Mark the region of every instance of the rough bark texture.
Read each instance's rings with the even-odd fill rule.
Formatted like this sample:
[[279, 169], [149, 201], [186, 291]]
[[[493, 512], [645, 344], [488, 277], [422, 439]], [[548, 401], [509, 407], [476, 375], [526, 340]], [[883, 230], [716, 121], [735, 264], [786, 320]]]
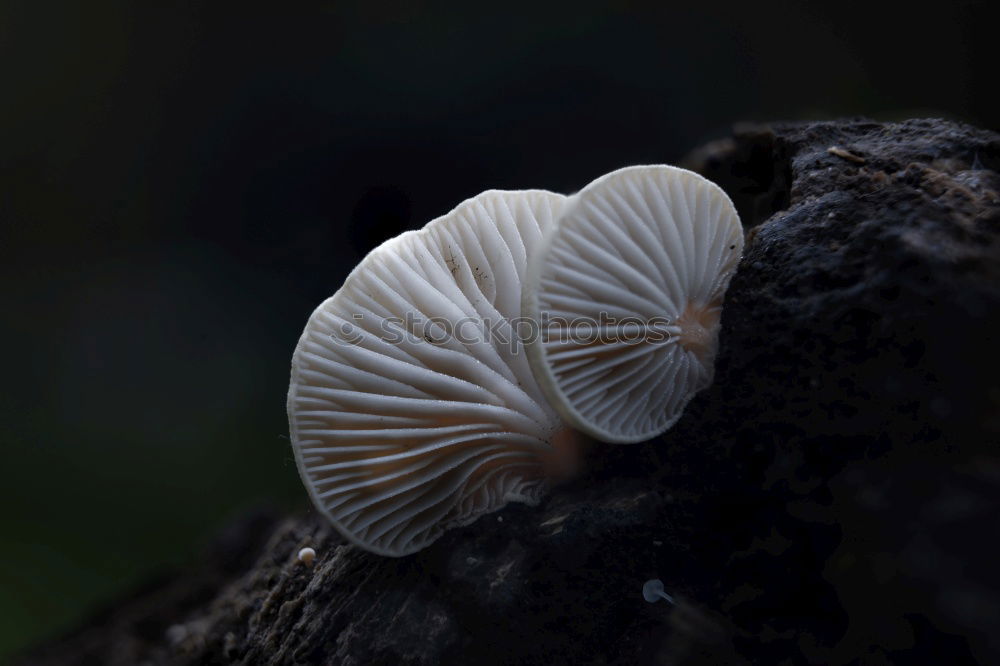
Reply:
[[[594, 447], [585, 477], [557, 489], [540, 508], [514, 506], [445, 537], [421, 553], [398, 560], [374, 556], [348, 546], [315, 517], [253, 516], [226, 535], [205, 561], [124, 601], [71, 636], [25, 657], [25, 664], [435, 664], [1000, 663], [1000, 359], [996, 316], [1000, 308], [1000, 136], [943, 120], [917, 120], [894, 124], [854, 121], [738, 128], [732, 137], [694, 152], [687, 163], [724, 186], [735, 199], [749, 234], [744, 259], [727, 297], [715, 384], [693, 401], [675, 429], [648, 445]], [[648, 578], [661, 578], [678, 605], [644, 602], [640, 587]], [[297, 563], [295, 555], [306, 544], [319, 552], [313, 568]]]

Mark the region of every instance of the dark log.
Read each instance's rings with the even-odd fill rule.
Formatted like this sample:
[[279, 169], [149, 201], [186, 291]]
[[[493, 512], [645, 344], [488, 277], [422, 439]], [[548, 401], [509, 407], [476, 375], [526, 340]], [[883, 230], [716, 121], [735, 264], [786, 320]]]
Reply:
[[[73, 634], [24, 656], [23, 664], [498, 664], [947, 663], [1000, 663], [1000, 327], [1000, 135], [940, 119], [887, 124], [861, 120], [737, 127], [732, 136], [697, 151], [685, 162], [728, 189], [749, 231], [745, 256], [727, 297], [715, 384], [693, 401], [677, 426], [658, 440], [638, 446], [596, 446], [583, 477], [554, 490], [541, 507], [512, 506], [445, 537], [423, 552], [400, 559], [378, 557], [347, 545], [315, 516], [252, 516], [233, 527], [202, 560], [119, 603]], [[679, 604], [644, 602], [642, 584], [659, 577]], [[296, 552], [308, 544], [319, 553], [312, 569], [296, 561]]]

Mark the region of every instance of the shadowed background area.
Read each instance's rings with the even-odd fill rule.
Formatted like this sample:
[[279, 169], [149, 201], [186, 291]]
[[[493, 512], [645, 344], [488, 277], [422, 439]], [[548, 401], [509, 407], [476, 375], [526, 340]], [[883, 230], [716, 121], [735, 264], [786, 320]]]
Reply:
[[1, 505], [0, 566], [0, 656], [58, 632], [159, 568], [184, 561], [226, 519], [260, 502], [306, 508], [288, 443], [284, 405], [291, 351], [309, 314], [370, 248], [405, 229], [419, 226], [486, 188], [575, 190], [600, 174], [626, 164], [676, 162], [690, 149], [725, 133], [734, 121], [867, 115], [882, 119], [936, 115], [998, 129], [993, 33], [996, 12], [984, 3], [952, 2], [918, 13], [908, 5], [741, 3], [725, 9], [697, 3], [670, 9], [629, 2], [441, 7], [430, 3], [297, 3], [294, 9], [215, 3], [52, 5], [10, 1], [0, 3], [0, 72], [0, 283], [5, 388], [0, 406]]

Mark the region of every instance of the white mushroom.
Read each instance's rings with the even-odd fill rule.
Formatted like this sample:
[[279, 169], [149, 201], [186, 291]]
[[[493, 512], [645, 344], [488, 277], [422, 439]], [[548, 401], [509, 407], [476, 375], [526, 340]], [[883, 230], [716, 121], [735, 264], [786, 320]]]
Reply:
[[675, 605], [675, 601], [672, 596], [666, 593], [661, 579], [650, 579], [645, 582], [642, 589], [642, 595], [645, 601], [653, 604], [662, 598], [672, 605]]
[[511, 501], [535, 503], [546, 490], [550, 475], [572, 455], [572, 437], [537, 385], [514, 327], [521, 315], [522, 281], [533, 253], [565, 202], [564, 196], [542, 191], [508, 192], [490, 191], [474, 197], [422, 229], [393, 238], [372, 251], [349, 276], [342, 288], [312, 314], [293, 356], [288, 408], [291, 437], [299, 472], [317, 509], [351, 542], [381, 555], [400, 556], [422, 549], [451, 527], [465, 525]]
[[536, 376], [552, 403], [572, 426], [606, 442], [631, 443], [654, 437], [674, 425], [693, 394], [711, 384], [723, 296], [738, 263], [743, 247], [742, 229], [734, 206], [721, 188], [692, 172], [670, 166], [640, 166], [617, 170], [594, 181], [572, 198], [530, 266], [524, 293], [524, 313], [540, 322], [543, 335], [528, 341], [528, 351]]
[[303, 547], [298, 552], [297, 557], [298, 561], [304, 564], [308, 567], [311, 567], [316, 557], [316, 550], [310, 547]]

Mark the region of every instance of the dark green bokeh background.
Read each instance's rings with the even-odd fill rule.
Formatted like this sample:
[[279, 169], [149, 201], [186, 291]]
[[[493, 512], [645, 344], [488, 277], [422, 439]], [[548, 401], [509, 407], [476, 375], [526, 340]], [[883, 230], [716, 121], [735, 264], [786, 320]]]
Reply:
[[284, 406], [289, 357], [310, 310], [334, 291], [363, 253], [400, 230], [421, 225], [483, 189], [538, 187], [571, 192], [603, 172], [632, 163], [675, 161], [700, 142], [722, 135], [733, 121], [808, 118], [861, 114], [882, 118], [940, 114], [997, 129], [995, 12], [986, 3], [948, 2], [929, 9], [861, 3], [687, 4], [682, 8], [627, 2], [549, 4], [307, 3], [261, 7], [223, 3], [51, 3], [0, 2], [0, 280], [4, 388], [0, 408], [3, 530], [0, 534], [0, 655], [56, 634], [157, 569], [184, 561], [229, 517], [260, 502], [306, 508], [286, 438]]

